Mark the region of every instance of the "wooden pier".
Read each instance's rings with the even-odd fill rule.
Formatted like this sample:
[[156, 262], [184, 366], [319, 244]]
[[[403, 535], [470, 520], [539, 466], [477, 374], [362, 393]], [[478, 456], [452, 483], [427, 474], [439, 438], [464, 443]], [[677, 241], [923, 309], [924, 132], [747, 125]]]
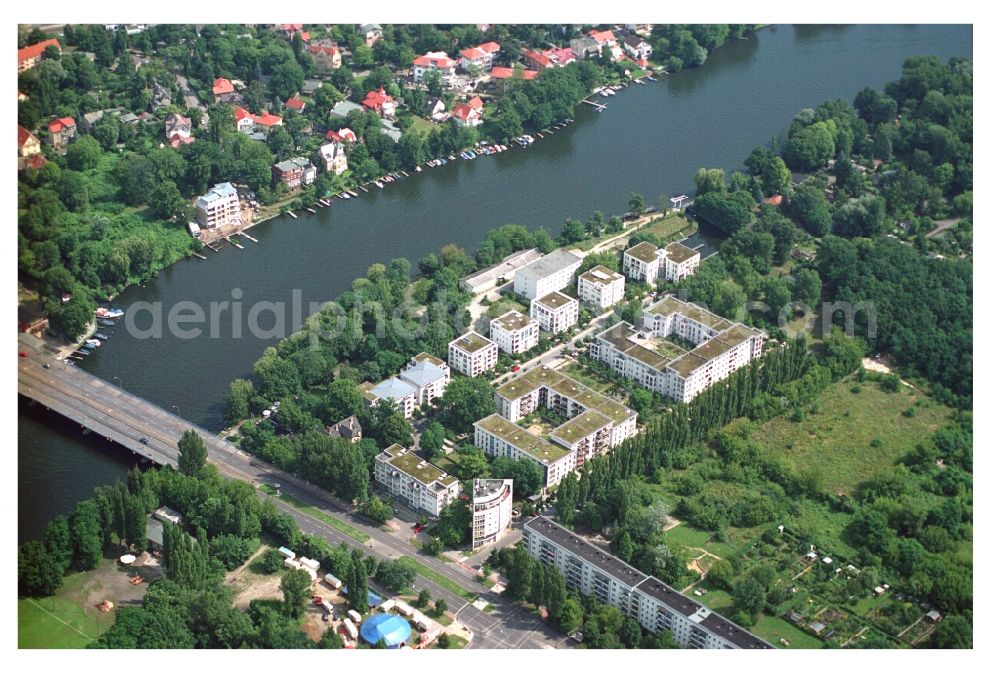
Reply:
[[238, 234], [251, 241], [258, 244], [258, 240], [241, 230]]
[[601, 104], [591, 101], [588, 99], [584, 99], [582, 102], [590, 105], [596, 108], [600, 113], [607, 108], [607, 104]]

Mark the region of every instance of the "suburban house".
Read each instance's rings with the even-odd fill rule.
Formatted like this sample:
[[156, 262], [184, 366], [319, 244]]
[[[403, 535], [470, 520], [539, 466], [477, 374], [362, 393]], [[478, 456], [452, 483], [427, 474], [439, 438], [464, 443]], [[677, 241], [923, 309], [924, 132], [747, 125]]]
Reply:
[[152, 86], [153, 94], [150, 104], [150, 110], [155, 111], [160, 108], [169, 107], [171, 104], [171, 99], [170, 90], [158, 82], [154, 81]]
[[212, 90], [213, 97], [216, 103], [229, 101], [235, 92], [234, 86], [230, 80], [223, 78], [218, 78], [213, 81]]
[[556, 47], [543, 51], [542, 53], [554, 67], [563, 67], [575, 61], [576, 57], [570, 47]]
[[600, 56], [601, 50], [601, 46], [595, 38], [589, 36], [572, 39], [570, 45], [571, 50], [576, 59], [585, 59]]
[[640, 61], [648, 59], [652, 53], [652, 45], [637, 35], [626, 35], [622, 40], [625, 52], [635, 59]]
[[310, 43], [307, 48], [307, 52], [312, 55], [314, 64], [319, 71], [327, 71], [336, 69], [341, 67], [342, 63], [342, 56], [337, 43], [329, 39], [322, 39]]
[[469, 48], [460, 51], [460, 62], [461, 66], [464, 70], [468, 71], [470, 67], [478, 67], [484, 72], [488, 72], [492, 65], [494, 57], [500, 50], [500, 45], [495, 42], [488, 42], [475, 47]]
[[523, 57], [528, 68], [533, 71], [540, 71], [547, 68], [553, 67], [551, 60], [542, 52], [526, 49], [522, 53]]
[[378, 24], [363, 24], [358, 27], [358, 34], [362, 36], [365, 42], [366, 46], [371, 47], [377, 42], [383, 38], [383, 28]]
[[18, 157], [29, 157], [33, 155], [37, 155], [42, 153], [39, 139], [21, 125], [18, 125]]
[[329, 117], [336, 118], [346, 119], [352, 111], [362, 111], [365, 109], [360, 105], [351, 101], [344, 100], [336, 103], [334, 105], [330, 110]]
[[191, 119], [174, 113], [165, 120], [165, 134], [170, 142], [171, 147], [176, 147], [194, 142], [194, 138], [191, 135], [192, 126]]
[[624, 276], [604, 266], [599, 265], [578, 276], [577, 296], [584, 305], [600, 309], [610, 307], [624, 298], [625, 280]]
[[237, 131], [245, 133], [252, 133], [254, 130], [254, 115], [242, 107], [236, 107], [234, 111], [235, 122]]
[[456, 62], [452, 59], [444, 52], [429, 52], [424, 55], [415, 58], [413, 62], [413, 79], [415, 83], [420, 83], [427, 73], [434, 72], [440, 73], [442, 86], [450, 87], [455, 79]]
[[48, 130], [49, 134], [48, 141], [54, 148], [60, 149], [66, 146], [71, 140], [75, 138], [77, 129], [74, 119], [70, 117], [65, 117], [52, 120], [48, 125]]
[[362, 102], [362, 106], [366, 109], [377, 113], [384, 119], [394, 119], [396, 110], [396, 104], [392, 96], [385, 92], [384, 87], [380, 86], [377, 91], [369, 91], [366, 97]]
[[361, 425], [356, 415], [352, 415], [335, 424], [327, 427], [326, 431], [329, 436], [336, 438], [345, 439], [355, 443], [360, 442], [363, 436]]
[[273, 176], [276, 183], [283, 183], [289, 190], [295, 190], [302, 186], [311, 184], [316, 179], [316, 167], [305, 157], [295, 157], [290, 159], [276, 163], [272, 167]]
[[490, 72], [491, 77], [497, 90], [501, 92], [504, 90], [507, 81], [513, 79], [532, 80], [538, 75], [537, 71], [524, 70], [523, 68], [494, 67]]
[[375, 479], [389, 490], [391, 494], [405, 499], [411, 508], [423, 511], [438, 517], [447, 504], [458, 497], [461, 490], [461, 482], [438, 467], [407, 450], [398, 444], [394, 444], [384, 450], [375, 459]]
[[302, 114], [306, 106], [306, 101], [302, 99], [297, 95], [296, 95], [286, 100], [284, 105], [287, 110], [293, 110]]
[[43, 59], [45, 51], [50, 45], [61, 51], [61, 45], [57, 39], [51, 38], [18, 50], [17, 56], [18, 60], [18, 73], [22, 73], [33, 68]]
[[276, 126], [282, 126], [283, 122], [281, 117], [270, 113], [267, 110], [262, 115], [254, 116], [254, 126], [257, 131], [263, 131], [268, 132], [272, 128]]
[[475, 127], [482, 123], [482, 101], [478, 96], [466, 103], [457, 103], [452, 112], [452, 116], [457, 120], [460, 125], [467, 127]]
[[579, 301], [558, 291], [554, 291], [546, 295], [537, 297], [530, 302], [530, 316], [537, 321], [541, 329], [553, 334], [557, 334], [567, 330], [579, 320]]
[[583, 257], [574, 252], [563, 249], [557, 249], [519, 269], [515, 272], [514, 283], [514, 291], [517, 295], [530, 300], [561, 290], [573, 282], [574, 273], [582, 263]]
[[335, 143], [342, 143], [349, 147], [351, 145], [357, 142], [357, 138], [353, 131], [349, 128], [344, 127], [338, 130], [329, 130], [326, 134], [326, 140]]
[[399, 375], [400, 379], [414, 387], [415, 403], [418, 406], [432, 403], [436, 399], [442, 397], [445, 389], [450, 381], [451, 371], [447, 363], [425, 352], [416, 355]]
[[539, 340], [539, 322], [515, 310], [512, 310], [490, 321], [490, 339], [497, 343], [498, 348], [508, 354], [517, 354], [529, 350], [537, 345]]
[[450, 119], [451, 115], [447, 110], [446, 106], [443, 100], [439, 98], [429, 98], [427, 104], [428, 117], [429, 116], [433, 122], [443, 122]]
[[338, 142], [331, 142], [323, 145], [317, 150], [324, 167], [324, 171], [339, 175], [347, 171], [348, 167], [347, 159], [343, 144]]
[[475, 332], [470, 331], [449, 343], [448, 354], [448, 364], [457, 371], [471, 377], [474, 377], [489, 371], [495, 367], [498, 359], [498, 347], [496, 343]]
[[588, 36], [592, 38], [598, 45], [602, 49], [606, 47], [611, 51], [612, 60], [619, 61], [624, 57], [624, 52], [618, 44], [615, 36], [613, 32], [609, 30], [601, 31], [594, 29], [589, 32]]
[[237, 189], [230, 182], [218, 184], [196, 200], [195, 204], [196, 216], [200, 228], [213, 228], [242, 222]]

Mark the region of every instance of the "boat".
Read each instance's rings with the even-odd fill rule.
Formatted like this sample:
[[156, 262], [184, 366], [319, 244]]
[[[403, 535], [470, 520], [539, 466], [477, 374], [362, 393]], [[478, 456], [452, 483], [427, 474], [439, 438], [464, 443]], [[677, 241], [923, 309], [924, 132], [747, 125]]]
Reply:
[[316, 212], [316, 210], [309, 207], [305, 207], [305, 210], [313, 214], [317, 213]]
[[99, 318], [105, 318], [109, 319], [118, 318], [124, 315], [124, 311], [117, 308], [106, 308], [100, 307], [95, 310], [95, 316]]
[[95, 333], [94, 336], [96, 338], [105, 341], [109, 339], [110, 338], [106, 335], [102, 333]]
[[636, 79], [635, 82], [639, 84], [644, 86], [647, 83], [640, 78], [638, 79]]
[[616, 91], [615, 88], [612, 87], [607, 90], [610, 96], [614, 96], [616, 95]]
[[90, 350], [86, 348], [80, 348], [73, 353], [74, 354], [78, 354], [83, 355], [85, 356], [90, 354]]
[[102, 326], [111, 327], [115, 326], [114, 322], [108, 319], [99, 319], [98, 318], [97, 323]]
[[350, 196], [345, 192], [341, 194], [341, 198], [346, 199], [350, 199]]
[[100, 347], [101, 345], [100, 340], [87, 340], [84, 344], [85, 347], [92, 350]]
[[358, 195], [357, 193], [350, 190], [345, 191], [351, 196], [356, 198]]
[[415, 171], [418, 172], [422, 172], [422, 167], [418, 166], [416, 168], [415, 166]]
[[608, 90], [601, 90], [600, 93], [601, 96], [607, 98], [609, 95], [607, 91]]
[[297, 215], [294, 213], [295, 212], [290, 210], [286, 213], [293, 218], [297, 219]]
[[377, 180], [373, 183], [380, 189], [384, 188], [384, 184], [380, 181]]
[[652, 75], [648, 75], [647, 78], [647, 80], [654, 82], [655, 82], [659, 81]]

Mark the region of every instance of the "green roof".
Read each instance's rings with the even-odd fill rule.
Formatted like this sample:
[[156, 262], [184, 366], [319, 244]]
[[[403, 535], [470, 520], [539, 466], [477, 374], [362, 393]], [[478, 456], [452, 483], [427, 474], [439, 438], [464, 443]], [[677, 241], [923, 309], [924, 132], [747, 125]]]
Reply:
[[552, 310], [556, 310], [568, 304], [569, 304], [576, 300], [558, 291], [554, 291], [540, 298], [535, 299], [534, 303], [545, 307]]
[[436, 481], [445, 486], [453, 485], [459, 481], [456, 477], [449, 475], [442, 469], [424, 460], [415, 454], [406, 450], [398, 444], [394, 444], [383, 451], [382, 459], [395, 468], [426, 485], [430, 485]]
[[624, 277], [619, 273], [614, 271], [602, 265], [598, 265], [583, 273], [578, 277], [591, 283], [603, 285], [609, 284], [617, 279]]
[[594, 410], [590, 410], [577, 416], [552, 430], [551, 436], [564, 441], [571, 445], [576, 443], [599, 430], [614, 423], [608, 416]]
[[697, 251], [686, 246], [678, 242], [673, 242], [668, 245], [665, 250], [667, 258], [668, 258], [675, 263], [682, 263], [699, 254]]
[[651, 263], [658, 260], [658, 252], [656, 246], [649, 242], [641, 242], [626, 250], [625, 253], [634, 258], [638, 259], [646, 263]]
[[526, 315], [515, 310], [510, 311], [492, 320], [491, 324], [496, 323], [506, 331], [510, 332], [522, 329], [535, 321]]
[[572, 451], [548, 442], [544, 439], [533, 434], [514, 424], [497, 414], [493, 414], [478, 421], [474, 425], [485, 430], [528, 455], [545, 464], [550, 464], [564, 457]]
[[644, 310], [651, 315], [662, 315], [667, 317], [674, 313], [678, 313], [690, 319], [698, 322], [716, 331], [722, 331], [733, 325], [729, 321], [695, 304], [684, 302], [673, 296], [668, 296]]
[[455, 345], [464, 351], [470, 353], [475, 353], [490, 345], [491, 341], [476, 332], [469, 332], [452, 341], [451, 345]]

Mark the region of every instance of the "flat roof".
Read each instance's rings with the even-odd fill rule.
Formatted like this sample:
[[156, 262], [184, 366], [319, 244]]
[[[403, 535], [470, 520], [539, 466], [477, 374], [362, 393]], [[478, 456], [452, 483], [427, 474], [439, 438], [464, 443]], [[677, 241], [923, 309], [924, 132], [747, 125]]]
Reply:
[[407, 450], [398, 444], [394, 444], [382, 452], [380, 458], [389, 465], [412, 477], [427, 487], [436, 482], [446, 487], [458, 483], [458, 479], [450, 475], [442, 469]]
[[491, 321], [491, 326], [495, 324], [508, 332], [520, 330], [532, 324], [537, 324], [537, 321], [522, 313], [515, 310], [510, 311], [496, 318]]
[[582, 257], [565, 249], [556, 249], [518, 270], [516, 275], [534, 279], [544, 278], [561, 271], [570, 266], [579, 266], [582, 261]]
[[475, 353], [493, 344], [489, 339], [475, 332], [471, 331], [450, 342], [449, 346], [454, 345], [466, 352], [471, 353]]
[[579, 278], [594, 284], [605, 285], [613, 282], [620, 278], [625, 278], [621, 274], [610, 269], [602, 265], [598, 265], [581, 274]]
[[626, 250], [625, 253], [631, 257], [642, 261], [646, 263], [651, 263], [657, 261], [659, 256], [656, 246], [649, 242], [641, 242]]
[[553, 541], [557, 544], [630, 588], [634, 588], [649, 577], [615, 556], [607, 553], [544, 516], [540, 516], [532, 519], [523, 525], [525, 530], [532, 530]]
[[566, 442], [571, 445], [576, 443], [605, 427], [613, 424], [611, 418], [595, 410], [590, 410], [576, 416], [570, 420], [558, 426], [551, 431], [550, 436]]
[[574, 302], [576, 300], [558, 291], [554, 291], [542, 297], [534, 299], [532, 302], [543, 306], [551, 310], [557, 310], [565, 306]]
[[699, 252], [679, 242], [671, 242], [665, 249], [665, 256], [675, 263], [682, 263], [694, 257], [699, 256]]
[[773, 646], [718, 614], [712, 611], [700, 624], [712, 633], [725, 639], [743, 649], [772, 649]]
[[645, 313], [652, 315], [661, 315], [668, 317], [676, 312], [687, 318], [707, 326], [713, 330], [720, 331], [724, 330], [732, 325], [730, 321], [715, 314], [706, 309], [692, 303], [687, 303], [673, 296], [668, 296], [645, 309]]
[[437, 366], [445, 366], [447, 362], [426, 352], [421, 352], [413, 357], [412, 362], [414, 363], [418, 363], [422, 361], [428, 361]]
[[550, 464], [573, 452], [568, 449], [558, 446], [547, 441], [510, 422], [496, 413], [495, 413], [476, 422], [475, 426], [480, 427], [527, 454], [545, 464]]

